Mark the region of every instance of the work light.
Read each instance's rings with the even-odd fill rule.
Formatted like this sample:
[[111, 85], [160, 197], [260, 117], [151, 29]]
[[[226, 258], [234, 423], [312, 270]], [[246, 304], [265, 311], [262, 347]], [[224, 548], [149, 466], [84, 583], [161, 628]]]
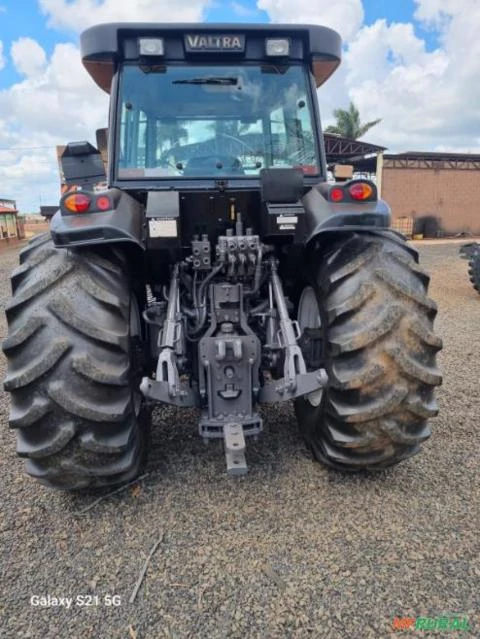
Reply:
[[140, 55], [145, 56], [164, 56], [164, 42], [163, 38], [139, 38], [139, 49]]
[[284, 57], [289, 55], [290, 51], [290, 42], [288, 38], [279, 38], [275, 39], [269, 38], [266, 41], [266, 55], [273, 57], [275, 56], [280, 57]]

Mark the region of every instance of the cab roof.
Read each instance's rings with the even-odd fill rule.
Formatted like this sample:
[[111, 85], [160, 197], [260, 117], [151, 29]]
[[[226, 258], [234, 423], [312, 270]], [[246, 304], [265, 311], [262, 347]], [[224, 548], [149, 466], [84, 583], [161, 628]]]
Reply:
[[[147, 23], [108, 23], [94, 26], [83, 32], [80, 39], [82, 60], [85, 67], [97, 85], [109, 93], [116, 65], [124, 60], [140, 62], [137, 42], [140, 37], [165, 38], [165, 63], [172, 60], [193, 62], [211, 60], [225, 62], [229, 55], [238, 65], [243, 61], [266, 59], [264, 46], [265, 38], [289, 38], [291, 45], [291, 55], [281, 62], [302, 60], [309, 63], [318, 87], [324, 83], [340, 64], [342, 43], [338, 33], [326, 27], [314, 25], [268, 24], [225, 24], [211, 23], [207, 24], [189, 23], [170, 24]], [[244, 36], [246, 43], [244, 53], [224, 51], [190, 52], [184, 44], [187, 35], [226, 36], [239, 34]]]

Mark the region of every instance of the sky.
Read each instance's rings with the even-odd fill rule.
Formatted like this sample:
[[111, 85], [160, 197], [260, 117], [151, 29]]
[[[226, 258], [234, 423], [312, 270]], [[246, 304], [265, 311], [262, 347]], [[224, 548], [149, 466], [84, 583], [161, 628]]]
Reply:
[[82, 66], [78, 46], [79, 33], [88, 26], [107, 21], [309, 23], [329, 26], [339, 31], [343, 39], [343, 61], [339, 70], [318, 92], [323, 125], [334, 124], [333, 111], [336, 107], [346, 108], [352, 99], [358, 107], [363, 121], [382, 119], [365, 137], [369, 142], [387, 147], [390, 152], [417, 151], [480, 152], [480, 0], [182, 0], [178, 2], [165, 0], [0, 0], [0, 197], [15, 199], [21, 212], [36, 212], [41, 204], [55, 204], [59, 197], [59, 182], [55, 146], [70, 141], [87, 139], [94, 143], [96, 129], [106, 125], [109, 99], [92, 81]]

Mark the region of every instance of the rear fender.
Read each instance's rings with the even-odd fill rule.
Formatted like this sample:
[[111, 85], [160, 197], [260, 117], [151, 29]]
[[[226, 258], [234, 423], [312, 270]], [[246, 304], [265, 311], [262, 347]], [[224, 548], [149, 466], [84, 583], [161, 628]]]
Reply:
[[66, 214], [60, 209], [53, 217], [51, 223], [51, 233], [53, 241], [56, 247], [65, 248], [80, 246], [127, 242], [135, 244], [145, 250], [144, 206], [128, 194], [118, 189], [108, 189], [100, 194], [109, 196], [113, 204], [113, 209], [103, 212]]
[[390, 207], [382, 200], [378, 200], [370, 202], [336, 203], [329, 201], [323, 196], [321, 187], [312, 189], [301, 199], [305, 210], [306, 234], [305, 244], [310, 245], [313, 239], [326, 234], [351, 232], [356, 231], [377, 233], [380, 235], [389, 230], [391, 217]]

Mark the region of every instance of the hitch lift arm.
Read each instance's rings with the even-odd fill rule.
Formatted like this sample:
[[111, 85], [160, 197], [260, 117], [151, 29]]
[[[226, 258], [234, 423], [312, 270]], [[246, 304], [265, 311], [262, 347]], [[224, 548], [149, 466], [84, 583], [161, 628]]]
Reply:
[[279, 329], [277, 335], [279, 346], [285, 350], [284, 377], [267, 383], [261, 388], [258, 401], [267, 403], [272, 402], [284, 401], [322, 389], [326, 385], [328, 378], [326, 371], [322, 368], [311, 372], [307, 372], [302, 352], [297, 342], [300, 332], [297, 322], [290, 320], [280, 278], [277, 272], [276, 260], [270, 257], [269, 263], [271, 271], [270, 285], [278, 315]]

